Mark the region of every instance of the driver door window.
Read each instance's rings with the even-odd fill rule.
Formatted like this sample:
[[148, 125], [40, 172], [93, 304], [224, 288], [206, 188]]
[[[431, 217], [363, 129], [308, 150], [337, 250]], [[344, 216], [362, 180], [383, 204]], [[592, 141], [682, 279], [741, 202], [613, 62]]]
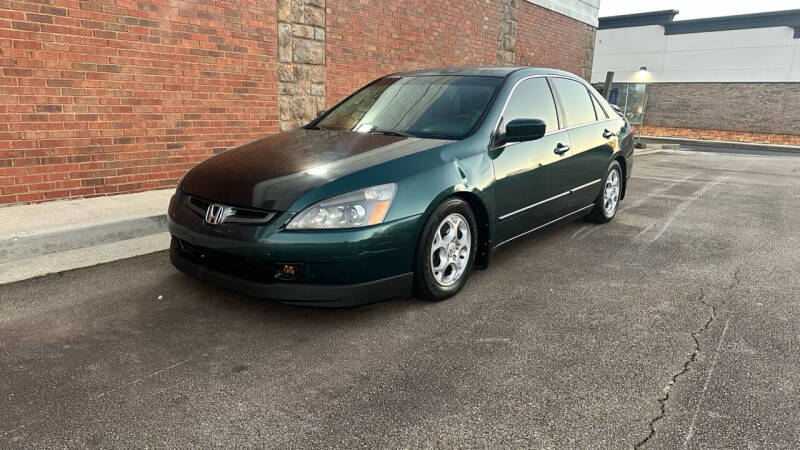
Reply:
[[507, 123], [513, 120], [522, 118], [531, 119], [542, 119], [546, 124], [546, 129], [548, 133], [559, 129], [559, 126], [555, 104], [550, 88], [546, 79], [542, 77], [538, 78], [532, 78], [521, 82], [516, 88], [512, 94], [507, 106], [502, 120], [500, 129], [504, 131]]

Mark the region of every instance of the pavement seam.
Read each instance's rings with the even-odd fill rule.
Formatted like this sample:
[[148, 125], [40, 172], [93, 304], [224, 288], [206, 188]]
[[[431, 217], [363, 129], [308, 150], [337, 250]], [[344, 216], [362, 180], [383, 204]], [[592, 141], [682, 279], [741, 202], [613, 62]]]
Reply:
[[691, 195], [677, 206], [667, 218], [652, 240], [654, 242], [658, 240], [667, 230], [671, 225], [675, 218], [677, 218], [680, 214], [684, 212], [689, 205], [703, 196], [716, 186], [729, 177], [725, 176], [709, 182]]
[[672, 387], [676, 384], [679, 378], [688, 372], [690, 367], [696, 360], [697, 356], [701, 350], [698, 336], [707, 330], [716, 317], [716, 308], [705, 301], [705, 293], [701, 292], [698, 302], [710, 309], [711, 313], [702, 327], [690, 333], [694, 343], [694, 348], [688, 359], [684, 363], [682, 368], [672, 376], [669, 382], [662, 390], [664, 394], [658, 401], [660, 410], [658, 415], [649, 422], [649, 431], [648, 435], [634, 446], [634, 449], [640, 449], [652, 439], [656, 435], [655, 424], [666, 417], [666, 405], [669, 400]]
[[155, 371], [131, 381], [123, 383], [115, 388], [110, 389], [95, 395], [90, 396], [88, 400], [95, 400], [99, 398], [137, 384], [143, 381], [182, 365], [194, 359], [193, 357], [188, 359], [184, 360]]

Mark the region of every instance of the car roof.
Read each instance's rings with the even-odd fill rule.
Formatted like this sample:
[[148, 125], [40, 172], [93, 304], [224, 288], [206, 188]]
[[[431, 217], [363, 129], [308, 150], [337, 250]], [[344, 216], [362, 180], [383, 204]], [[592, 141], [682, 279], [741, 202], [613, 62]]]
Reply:
[[576, 77], [574, 74], [567, 72], [555, 69], [520, 66], [499, 67], [487, 66], [482, 67], [449, 67], [426, 69], [394, 73], [388, 76], [438, 76], [449, 75], [472, 76], [507, 77], [513, 73], [520, 71], [524, 71], [527, 75], [558, 75]]

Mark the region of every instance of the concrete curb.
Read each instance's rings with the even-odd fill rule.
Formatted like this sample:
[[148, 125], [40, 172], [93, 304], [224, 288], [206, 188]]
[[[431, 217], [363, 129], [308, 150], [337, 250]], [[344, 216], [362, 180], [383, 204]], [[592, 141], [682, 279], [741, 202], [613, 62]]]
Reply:
[[660, 153], [664, 151], [665, 151], [665, 149], [657, 148], [655, 149], [635, 149], [634, 153], [634, 157], [639, 156], [643, 156], [656, 153]]
[[681, 147], [681, 145], [676, 143], [654, 143], [640, 142], [636, 144], [636, 150], [679, 150]]
[[169, 248], [171, 238], [169, 232], [162, 232], [125, 240], [109, 242], [104, 244], [41, 255], [18, 262], [0, 263], [0, 285], [91, 266], [139, 256], [165, 250]]
[[166, 214], [147, 217], [139, 217], [127, 220], [83, 226], [52, 232], [14, 236], [0, 238], [0, 260], [18, 260], [94, 246], [136, 238], [166, 231]]
[[174, 190], [166, 189], [138, 193], [26, 205], [16, 205], [0, 209], [0, 284], [7, 283], [136, 256], [167, 249], [169, 245], [166, 210]]
[[647, 136], [638, 136], [637, 141], [645, 143], [675, 143], [685, 145], [692, 145], [710, 147], [757, 150], [792, 152], [796, 152], [800, 153], [800, 146], [755, 143], [726, 141], [710, 140], [695, 139], [671, 137]]

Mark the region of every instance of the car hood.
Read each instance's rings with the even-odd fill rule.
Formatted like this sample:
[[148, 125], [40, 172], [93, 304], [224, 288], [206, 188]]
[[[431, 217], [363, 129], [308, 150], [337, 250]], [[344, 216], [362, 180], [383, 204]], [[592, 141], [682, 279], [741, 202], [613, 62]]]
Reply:
[[335, 179], [363, 169], [411, 154], [440, 146], [449, 142], [445, 140], [412, 138], [343, 131], [297, 129], [292, 131], [266, 137], [240, 145], [200, 163], [186, 174], [180, 188], [182, 192], [209, 200], [231, 205], [281, 211], [288, 210], [293, 203], [305, 193]]

